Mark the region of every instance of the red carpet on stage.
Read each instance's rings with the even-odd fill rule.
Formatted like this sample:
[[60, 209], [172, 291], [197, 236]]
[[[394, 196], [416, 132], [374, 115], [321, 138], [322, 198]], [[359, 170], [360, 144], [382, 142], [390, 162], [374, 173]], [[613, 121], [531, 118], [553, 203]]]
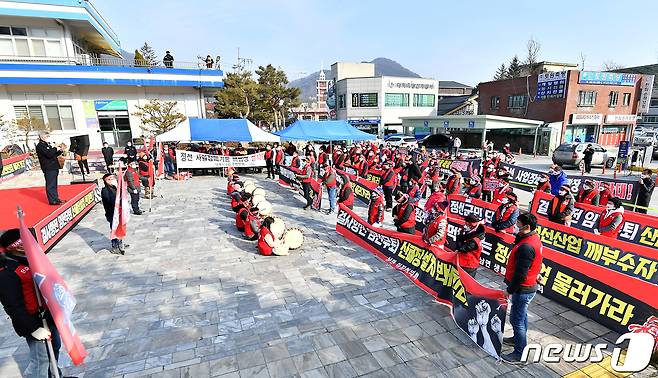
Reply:
[[95, 182], [90, 184], [62, 185], [58, 187], [58, 192], [61, 199], [66, 200], [64, 204], [57, 206], [48, 205], [44, 187], [37, 187], [10, 189], [0, 189], [0, 231], [18, 228], [17, 206], [21, 206], [23, 210], [26, 224], [34, 234], [37, 240], [45, 250], [49, 250], [73, 226], [92, 208], [99, 199], [95, 193], [97, 186]]

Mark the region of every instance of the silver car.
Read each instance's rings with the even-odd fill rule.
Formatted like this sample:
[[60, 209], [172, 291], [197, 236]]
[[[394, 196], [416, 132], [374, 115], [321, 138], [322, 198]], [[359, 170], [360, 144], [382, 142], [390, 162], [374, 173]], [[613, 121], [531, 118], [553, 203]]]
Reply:
[[605, 165], [606, 168], [611, 168], [615, 165], [616, 155], [610, 152], [600, 145], [595, 143], [563, 143], [553, 152], [552, 161], [559, 166], [569, 166], [580, 167], [581, 164], [584, 164], [583, 159], [584, 155], [583, 152], [586, 148], [588, 144], [591, 144], [595, 152], [592, 158], [592, 165]]

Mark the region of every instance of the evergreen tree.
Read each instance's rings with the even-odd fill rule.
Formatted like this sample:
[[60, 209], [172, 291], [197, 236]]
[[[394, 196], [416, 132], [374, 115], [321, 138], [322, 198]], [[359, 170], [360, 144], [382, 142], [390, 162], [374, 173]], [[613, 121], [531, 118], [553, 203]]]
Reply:
[[144, 44], [139, 50], [144, 60], [148, 66], [157, 66], [159, 62], [157, 56], [157, 55], [151, 46], [146, 42]]
[[247, 71], [236, 73], [228, 73], [224, 80], [224, 87], [215, 94], [216, 101], [215, 112], [218, 118], [246, 118], [253, 122], [257, 121], [254, 116], [257, 107], [258, 97], [258, 85], [251, 76], [251, 72]]
[[496, 72], [494, 76], [494, 80], [498, 81], [499, 80], [503, 80], [507, 79], [507, 68], [503, 62]]
[[137, 67], [146, 67], [147, 65], [147, 63], [144, 57], [138, 49], [136, 49], [134, 55], [134, 66]]
[[508, 78], [517, 78], [521, 76], [521, 69], [518, 57], [516, 54], [510, 62], [508, 69]]

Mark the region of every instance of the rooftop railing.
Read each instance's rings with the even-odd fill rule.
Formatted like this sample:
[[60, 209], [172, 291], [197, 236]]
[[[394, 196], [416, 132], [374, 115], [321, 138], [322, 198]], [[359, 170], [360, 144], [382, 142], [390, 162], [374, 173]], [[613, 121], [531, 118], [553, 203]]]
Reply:
[[139, 61], [132, 59], [108, 58], [98, 58], [87, 55], [79, 55], [75, 57], [52, 57], [0, 56], [0, 64], [51, 64], [72, 65], [95, 66], [128, 67], [134, 67], [151, 68], [149, 67], [162, 68], [191, 69], [202, 70], [216, 70], [220, 68], [215, 65], [208, 67], [205, 62], [200, 60], [196, 62], [176, 61], [171, 62], [171, 65], [166, 65], [162, 61], [155, 64], [150, 64], [145, 61]]

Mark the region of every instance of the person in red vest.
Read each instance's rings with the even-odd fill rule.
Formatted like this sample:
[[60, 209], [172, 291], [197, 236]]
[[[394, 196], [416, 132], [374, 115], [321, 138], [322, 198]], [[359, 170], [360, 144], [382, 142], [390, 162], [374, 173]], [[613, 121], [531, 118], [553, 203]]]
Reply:
[[385, 211], [383, 195], [383, 192], [379, 187], [371, 191], [371, 195], [368, 212], [368, 223], [376, 227], [381, 227], [383, 223]]
[[571, 193], [570, 186], [567, 184], [561, 186], [557, 196], [554, 196], [549, 203], [548, 215], [548, 219], [553, 222], [565, 225], [569, 225], [571, 221], [574, 208], [574, 198]]
[[[26, 369], [23, 373], [25, 377], [49, 377], [50, 360], [45, 340], [50, 339], [53, 347], [54, 357], [57, 362], [61, 345], [60, 336], [54, 321], [46, 306], [43, 307], [44, 313], [40, 313], [32, 272], [28, 263], [20, 236], [20, 229], [11, 229], [4, 232], [0, 237], [0, 301], [13, 326], [15, 333], [26, 340], [29, 350], [29, 359]], [[46, 319], [47, 327], [44, 327], [42, 319]], [[60, 378], [63, 373], [58, 368]]]
[[423, 232], [422, 239], [428, 244], [443, 249], [447, 235], [447, 216], [446, 209], [448, 205], [448, 201], [443, 201], [434, 203], [430, 213], [430, 215]]
[[364, 155], [361, 155], [359, 159], [359, 169], [357, 170], [358, 176], [363, 178], [367, 177], [369, 169], [369, 168], [368, 164]]
[[601, 212], [596, 226], [593, 230], [594, 234], [610, 237], [616, 239], [624, 222], [624, 210], [621, 199], [613, 196], [606, 205], [606, 209]]
[[613, 193], [612, 191], [613, 187], [613, 183], [611, 182], [604, 182], [603, 185], [602, 189], [600, 189], [599, 194], [599, 206], [606, 206], [608, 202], [612, 197], [613, 199]]
[[595, 187], [595, 183], [591, 180], [585, 180], [585, 181], [576, 198], [577, 203], [585, 204], [597, 206], [599, 205], [599, 192]]
[[239, 183], [239, 177], [237, 174], [233, 174], [230, 179], [227, 180], [227, 195], [231, 196], [234, 191], [235, 191], [236, 185], [237, 184]]
[[393, 168], [391, 162], [387, 161], [384, 165], [384, 170], [385, 172], [381, 179], [380, 183], [382, 187], [385, 199], [386, 207], [386, 211], [390, 211], [392, 208], [393, 196], [393, 192], [397, 184], [397, 174]]
[[485, 229], [479, 217], [473, 214], [470, 214], [464, 218], [465, 223], [460, 234], [456, 238], [456, 251], [458, 254], [458, 261], [463, 270], [474, 278], [475, 278], [477, 269], [480, 264], [480, 258], [482, 250], [482, 241], [485, 236]]
[[340, 186], [338, 201], [339, 204], [343, 204], [347, 207], [352, 210], [354, 202], [354, 195], [353, 193], [350, 179], [345, 175], [338, 175], [337, 182]]
[[451, 170], [452, 174], [448, 179], [446, 185], [446, 195], [455, 194], [460, 194], [461, 184], [461, 180], [462, 178], [461, 173], [454, 169]]
[[256, 207], [252, 207], [246, 214], [246, 218], [244, 221], [244, 231], [243, 235], [245, 239], [253, 241], [258, 239], [258, 233], [261, 226], [261, 222], [259, 214], [259, 209]]
[[150, 185], [150, 178], [151, 174], [150, 165], [150, 155], [140, 152], [138, 159], [139, 170], [139, 174], [141, 181], [141, 183], [144, 188], [145, 198], [152, 198], [153, 194], [153, 189]]
[[402, 192], [398, 192], [395, 197], [395, 199], [398, 204], [392, 209], [394, 222], [398, 232], [410, 234], [415, 234], [416, 216], [415, 206], [408, 201], [408, 196]]
[[301, 182], [303, 190], [303, 194], [306, 201], [306, 206], [302, 209], [307, 210], [311, 207], [313, 200], [311, 193], [312, 193], [311, 180], [313, 180], [314, 174], [312, 157], [309, 155], [303, 168], [302, 173], [297, 175], [297, 177]]
[[415, 179], [411, 179], [409, 182], [407, 194], [409, 198], [409, 201], [414, 205], [416, 205], [422, 196], [422, 195], [419, 184], [418, 183]]
[[[484, 184], [486, 180], [492, 180], [497, 179], [496, 175], [495, 166], [492, 162], [486, 165], [483, 171], [482, 183]], [[491, 202], [493, 198], [493, 190], [484, 190], [483, 188], [482, 200], [489, 202]]]
[[479, 179], [474, 176], [464, 181], [466, 185], [466, 190], [464, 194], [468, 197], [473, 198], [480, 199], [482, 192], [482, 186]]
[[283, 146], [281, 146], [277, 144], [276, 147], [275, 158], [275, 162], [276, 174], [280, 174], [280, 167], [283, 163], [284, 159], [284, 151]]
[[337, 184], [337, 178], [335, 170], [330, 166], [328, 161], [325, 161], [322, 166], [324, 172], [321, 178], [322, 184], [326, 186], [327, 190], [330, 207], [327, 213], [334, 213], [336, 206]]
[[275, 154], [270, 144], [267, 144], [265, 153], [265, 157], [267, 173], [267, 178], [270, 179], [275, 179], [274, 164]]
[[236, 222], [236, 227], [240, 232], [244, 232], [246, 224], [248, 217], [249, 210], [251, 207], [250, 199], [251, 201], [251, 194], [245, 192], [241, 200], [235, 208], [236, 213], [235, 224]]
[[550, 193], [551, 189], [549, 181], [549, 176], [545, 174], [543, 174], [538, 180], [538, 182], [535, 188], [535, 191], [547, 193]]
[[510, 252], [506, 268], [504, 281], [507, 285], [505, 294], [507, 298], [511, 298], [511, 307], [509, 319], [514, 332], [513, 337], [507, 337], [502, 340], [506, 344], [512, 344], [514, 348], [513, 352], [501, 356], [503, 360], [512, 363], [520, 363], [522, 354], [527, 344], [526, 336], [528, 327], [527, 314], [529, 305], [535, 295], [541, 280], [540, 276], [542, 263], [542, 242], [536, 231], [537, 219], [533, 214], [525, 213], [518, 217], [517, 223], [518, 231], [513, 247]]
[[441, 183], [439, 181], [438, 185], [432, 187], [432, 192], [425, 203], [424, 210], [427, 212], [431, 212], [433, 208], [435, 203], [441, 202], [448, 200], [445, 194]]
[[301, 166], [301, 161], [297, 152], [298, 151], [294, 151], [292, 157], [293, 155], [290, 165], [290, 167], [295, 168], [300, 168]]
[[518, 196], [512, 191], [507, 193], [505, 198], [501, 199], [501, 203], [494, 213], [491, 222], [491, 226], [497, 233], [504, 232], [511, 234], [514, 233], [514, 227], [520, 212], [517, 205]]
[[432, 183], [432, 187], [436, 187], [439, 182], [440, 184], [440, 177], [441, 175], [439, 167], [437, 161], [433, 160], [432, 161], [428, 170], [428, 176]]
[[493, 198], [492, 203], [497, 205], [501, 204], [502, 199], [505, 198], [508, 192], [512, 191], [512, 188], [510, 186], [510, 180], [508, 174], [503, 176], [499, 177], [499, 186], [493, 192]]
[[239, 205], [241, 205], [244, 196], [246, 195], [250, 198], [251, 194], [243, 192], [241, 183], [237, 183], [233, 185], [234, 189], [231, 194], [231, 207], [235, 213], [239, 210]]
[[131, 205], [134, 215], [142, 215], [143, 213], [139, 208], [140, 190], [141, 188], [137, 162], [133, 161], [128, 165], [124, 175], [125, 175], [127, 186], [128, 192], [131, 198]]
[[276, 245], [276, 241], [270, 229], [271, 226], [274, 221], [273, 217], [266, 217], [263, 221], [260, 229], [258, 234], [258, 238], [257, 247], [260, 254], [265, 256], [269, 256], [273, 255], [273, 250]]

